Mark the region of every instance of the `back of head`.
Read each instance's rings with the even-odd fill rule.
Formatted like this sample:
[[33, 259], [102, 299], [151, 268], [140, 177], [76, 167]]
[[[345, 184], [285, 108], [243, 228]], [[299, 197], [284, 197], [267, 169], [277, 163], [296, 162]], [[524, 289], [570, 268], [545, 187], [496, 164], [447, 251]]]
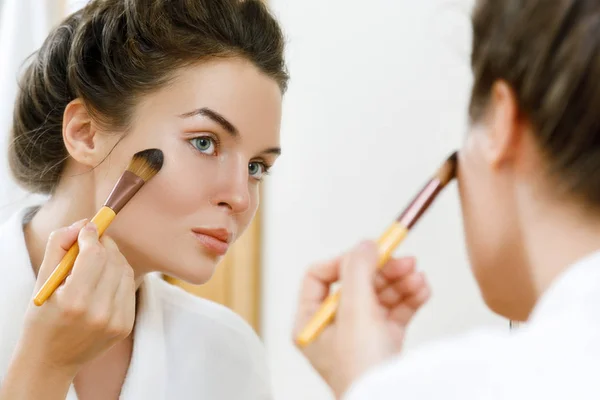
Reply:
[[67, 105], [76, 98], [82, 99], [89, 111], [98, 121], [118, 130], [126, 130], [132, 111], [140, 97], [161, 88], [172, 79], [179, 68], [218, 57], [243, 57], [254, 64], [261, 72], [274, 79], [284, 92], [288, 80], [283, 57], [284, 41], [281, 29], [260, 0], [91, 0], [86, 7], [65, 19], [48, 37], [41, 48], [32, 58], [20, 81], [20, 90], [15, 104], [9, 161], [12, 172], [19, 183], [30, 191], [48, 194], [53, 192], [59, 182], [68, 155], [62, 137], [63, 114]]
[[595, 207], [600, 205], [600, 114], [596, 111], [600, 106], [600, 86], [596, 83], [600, 72], [600, 2], [593, 0], [478, 0], [473, 17], [473, 41], [472, 64], [474, 79], [470, 112], [473, 119], [482, 117], [495, 81], [504, 80], [514, 89], [520, 111], [532, 124], [536, 141], [547, 162], [548, 172], [563, 190]]

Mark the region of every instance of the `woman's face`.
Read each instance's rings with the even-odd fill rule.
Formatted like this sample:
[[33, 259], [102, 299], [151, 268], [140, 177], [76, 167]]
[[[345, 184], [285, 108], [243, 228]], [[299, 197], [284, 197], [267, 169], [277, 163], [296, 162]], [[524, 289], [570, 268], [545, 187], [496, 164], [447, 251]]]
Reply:
[[182, 70], [174, 81], [159, 91], [143, 98], [136, 109], [131, 127], [96, 173], [97, 177], [107, 177], [97, 181], [96, 206], [100, 206], [135, 152], [150, 148], [161, 148], [165, 158], [163, 168], [130, 202], [121, 212], [108, 230], [137, 272], [159, 271], [195, 284], [206, 282], [227, 250], [250, 224], [259, 204], [259, 189], [261, 181], [280, 153], [281, 91], [275, 80], [263, 74], [250, 62], [233, 58], [207, 62]]

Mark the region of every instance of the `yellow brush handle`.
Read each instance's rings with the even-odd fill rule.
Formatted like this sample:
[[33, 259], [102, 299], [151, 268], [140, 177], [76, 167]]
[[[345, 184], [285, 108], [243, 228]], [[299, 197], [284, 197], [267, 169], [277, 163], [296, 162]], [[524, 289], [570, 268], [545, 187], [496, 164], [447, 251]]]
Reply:
[[[335, 292], [331, 293], [324, 301], [319, 309], [298, 336], [295, 340], [299, 346], [304, 347], [311, 343], [334, 318], [340, 299], [340, 289], [338, 288]], [[409, 231], [402, 225], [395, 221], [384, 233], [377, 242], [379, 250], [378, 268], [380, 268], [386, 263], [397, 246], [403, 241]]]
[[[55, 269], [42, 286], [34, 298], [34, 304], [40, 306], [47, 300], [62, 283], [72, 269], [75, 261], [79, 253], [79, 247], [76, 241], [69, 250]], [[99, 237], [103, 234], [117, 214], [109, 207], [103, 206], [91, 220], [97, 227]]]

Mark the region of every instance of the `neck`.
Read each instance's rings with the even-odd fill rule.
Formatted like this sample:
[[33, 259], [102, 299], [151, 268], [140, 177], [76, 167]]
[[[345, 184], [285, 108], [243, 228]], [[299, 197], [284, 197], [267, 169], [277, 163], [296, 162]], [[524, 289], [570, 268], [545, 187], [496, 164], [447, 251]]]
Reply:
[[[48, 238], [53, 231], [68, 226], [77, 221], [86, 218], [91, 219], [98, 210], [99, 206], [87, 193], [94, 193], [93, 189], [87, 190], [86, 185], [79, 182], [79, 187], [62, 187], [39, 209], [30, 222], [26, 225], [24, 230], [26, 243], [32, 266], [36, 276], [42, 263]], [[136, 281], [138, 288], [142, 281], [144, 274], [136, 270], [133, 264], [131, 264], [136, 274]]]
[[523, 225], [524, 238], [526, 245], [530, 270], [533, 281], [536, 300], [540, 298], [546, 290], [550, 287], [557, 277], [571, 267], [575, 262], [596, 251], [600, 250], [600, 217], [596, 214], [582, 211], [581, 203], [565, 206], [565, 202], [546, 202], [540, 201], [532, 204], [527, 213], [531, 216]]
[[92, 217], [94, 212], [90, 207], [86, 207], [86, 201], [73, 201], [79, 197], [64, 195], [52, 196], [46, 203], [44, 203], [31, 220], [25, 227], [25, 237], [32, 265], [36, 275], [43, 260], [46, 244], [51, 232], [71, 224], [79, 220]]

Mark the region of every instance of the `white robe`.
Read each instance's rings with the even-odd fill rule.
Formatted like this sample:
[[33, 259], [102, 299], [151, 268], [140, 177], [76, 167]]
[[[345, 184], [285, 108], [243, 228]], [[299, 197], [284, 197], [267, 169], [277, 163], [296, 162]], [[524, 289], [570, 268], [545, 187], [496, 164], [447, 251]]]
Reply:
[[573, 265], [560, 276], [546, 292], [536, 306], [528, 323], [511, 332], [504, 331], [480, 330], [455, 339], [447, 339], [400, 356], [372, 369], [354, 383], [343, 400], [454, 400], [569, 400], [600, 399], [600, 251], [586, 257]]
[[[140, 298], [134, 331], [134, 344], [131, 362], [120, 397], [125, 400], [150, 400], [154, 399], [177, 400], [193, 399], [220, 400], [266, 400], [272, 398], [268, 369], [263, 346], [253, 329], [240, 317], [225, 307], [194, 296], [177, 287], [169, 284], [155, 275], [151, 274], [146, 276], [140, 288]], [[12, 216], [0, 229], [0, 327], [0, 380], [5, 375], [14, 349], [20, 335], [26, 310], [32, 299], [35, 280], [25, 243], [22, 222], [26, 212], [25, 208]], [[67, 400], [77, 400], [76, 393], [71, 385]]]

